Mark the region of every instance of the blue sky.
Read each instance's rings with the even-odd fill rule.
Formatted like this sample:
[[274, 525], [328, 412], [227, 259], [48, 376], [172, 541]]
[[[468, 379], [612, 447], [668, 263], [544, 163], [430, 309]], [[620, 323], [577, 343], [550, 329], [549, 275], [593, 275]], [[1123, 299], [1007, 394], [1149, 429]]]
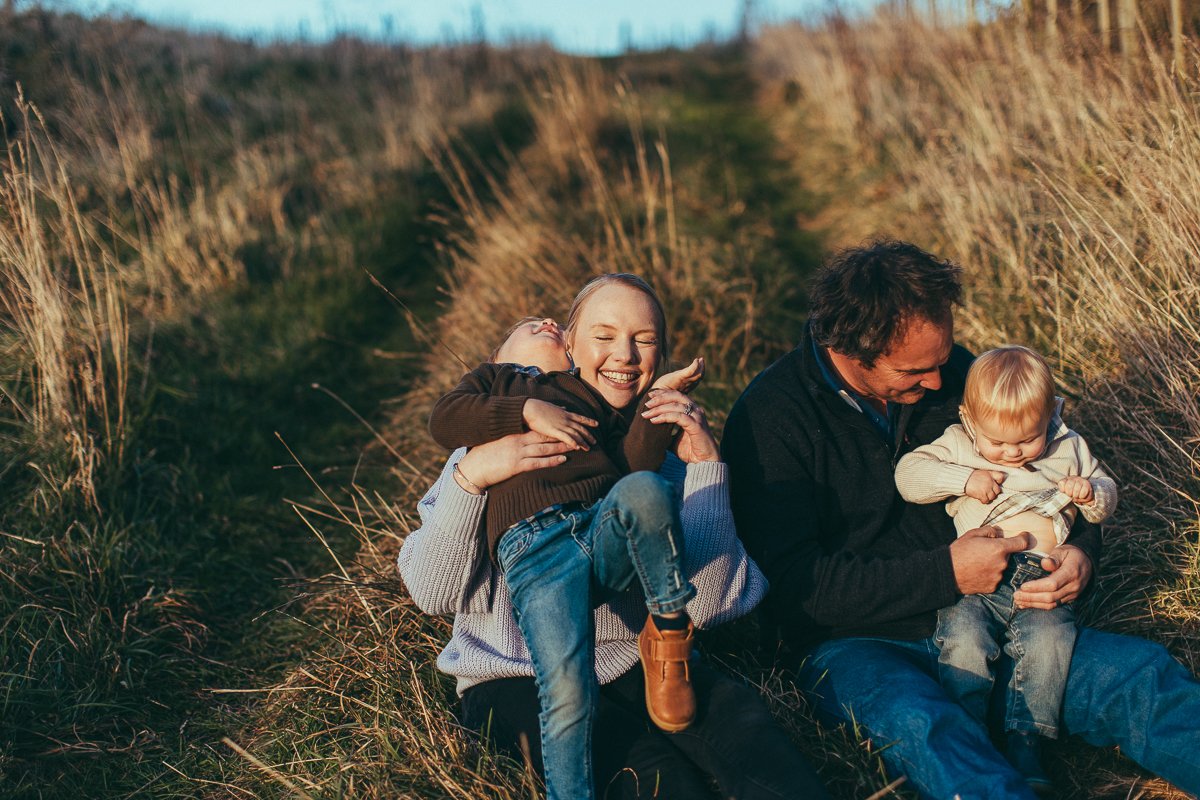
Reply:
[[[736, 29], [743, 0], [466, 0], [57, 0], [46, 5], [90, 13], [111, 11], [124, 12], [150, 20], [195, 29], [219, 29], [242, 35], [290, 38], [298, 36], [320, 39], [342, 32], [394, 37], [419, 42], [432, 42], [466, 38], [480, 16], [489, 39], [499, 40], [512, 36], [545, 36], [563, 50], [598, 54], [618, 51], [627, 38], [639, 47], [670, 43], [687, 44], [712, 33], [725, 37]], [[828, 8], [831, 0], [755, 0], [759, 15], [771, 19], [794, 17]], [[870, 0], [842, 0], [842, 5], [859, 5]]]

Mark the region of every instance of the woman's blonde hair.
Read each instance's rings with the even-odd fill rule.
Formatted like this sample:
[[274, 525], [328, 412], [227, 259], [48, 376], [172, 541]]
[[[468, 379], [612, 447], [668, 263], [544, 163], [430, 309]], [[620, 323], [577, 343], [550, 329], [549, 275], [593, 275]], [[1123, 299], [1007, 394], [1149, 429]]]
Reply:
[[569, 313], [565, 329], [565, 336], [568, 344], [573, 342], [581, 311], [589, 298], [598, 290], [604, 286], [615, 284], [627, 286], [643, 293], [650, 299], [656, 314], [656, 334], [658, 345], [659, 363], [655, 365], [658, 373], [670, 362], [670, 348], [666, 328], [665, 312], [662, 303], [653, 289], [643, 278], [630, 273], [608, 273], [594, 278], [582, 287], [575, 297]]
[[976, 358], [968, 372], [960, 411], [971, 420], [994, 420], [1004, 425], [1023, 425], [1036, 420], [1048, 419], [1055, 408], [1055, 387], [1051, 370], [1043, 357], [1025, 346], [1010, 345], [988, 351]]

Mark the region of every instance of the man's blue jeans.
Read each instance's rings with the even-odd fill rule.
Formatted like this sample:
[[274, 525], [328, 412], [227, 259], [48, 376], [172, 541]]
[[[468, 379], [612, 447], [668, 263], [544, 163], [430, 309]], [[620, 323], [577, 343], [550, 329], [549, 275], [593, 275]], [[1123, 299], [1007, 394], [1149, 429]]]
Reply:
[[[853, 724], [879, 748], [891, 773], [905, 775], [924, 798], [1034, 798], [1030, 789], [993, 746], [983, 725], [947, 696], [938, 681], [938, 648], [932, 638], [914, 641], [856, 638], [827, 641], [816, 647], [800, 669], [799, 680], [826, 719]], [[1139, 638], [1107, 633], [1084, 627], [1079, 629], [1064, 697], [1062, 722], [1065, 734], [1073, 734], [1096, 746], [1119, 746], [1125, 755], [1187, 792], [1200, 794], [1200, 683], [1161, 646]]]
[[1041, 557], [1033, 553], [1014, 553], [997, 589], [989, 594], [963, 596], [955, 605], [939, 610], [935, 639], [940, 649], [940, 680], [946, 692], [980, 722], [985, 722], [994, 681], [993, 671], [1004, 641], [1004, 650], [1013, 663], [1007, 689], [1005, 730], [1037, 733], [1052, 738], [1058, 738], [1060, 711], [1076, 637], [1075, 614], [1070, 604], [1048, 610], [1015, 608], [1013, 592], [1024, 583], [1050, 574], [1040, 566]]
[[532, 659], [541, 709], [539, 721], [548, 800], [585, 800], [594, 797], [591, 736], [598, 693], [594, 672], [593, 606], [604, 600], [604, 592], [620, 592], [640, 580], [649, 612], [659, 615], [682, 611], [695, 590], [682, 573], [683, 540], [677, 504], [671, 484], [652, 472], [638, 472], [622, 478], [600, 502], [587, 508], [553, 507], [513, 526], [500, 537], [496, 556], [507, 581], [517, 622]]

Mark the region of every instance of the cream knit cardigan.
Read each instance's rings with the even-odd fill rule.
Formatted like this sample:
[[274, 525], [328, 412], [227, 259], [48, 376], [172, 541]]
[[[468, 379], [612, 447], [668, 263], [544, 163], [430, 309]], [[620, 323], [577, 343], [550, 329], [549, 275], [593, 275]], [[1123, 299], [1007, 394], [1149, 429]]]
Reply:
[[[461, 488], [452, 477], [453, 466], [467, 452], [462, 447], [451, 455], [441, 474], [417, 507], [422, 525], [407, 536], [397, 560], [401, 576], [415, 604], [429, 614], [455, 614], [452, 637], [437, 659], [438, 669], [456, 677], [459, 695], [475, 684], [495, 678], [534, 676], [529, 654], [514, 618], [506, 583], [492, 565], [481, 529], [487, 495], [472, 495]], [[735, 532], [729, 501], [726, 464], [717, 461], [687, 465], [670, 455], [660, 473], [682, 489], [685, 569], [697, 592], [686, 608], [696, 627], [707, 628], [746, 614], [758, 604], [767, 590], [767, 580], [745, 551]], [[617, 679], [639, 661], [637, 638], [647, 614], [641, 594], [636, 588], [595, 609], [595, 672], [601, 685]]]
[[[1060, 417], [1062, 402], [1060, 398], [1050, 424], [1046, 449], [1040, 457], [1020, 468], [1008, 468], [991, 463], [978, 454], [972, 438], [962, 424], [951, 425], [941, 437], [906, 454], [896, 466], [895, 481], [900, 494], [907, 502], [930, 503], [950, 499], [945, 510], [953, 517], [958, 536], [981, 525], [992, 509], [1017, 492], [1033, 492], [1055, 487], [1062, 478], [1073, 475], [1087, 478], [1091, 484], [1095, 498], [1092, 504], [1077, 507], [1085, 518], [1096, 524], [1109, 517], [1117, 507], [1117, 485], [1091, 453], [1084, 439], [1064, 424]], [[989, 504], [964, 495], [967, 480], [975, 469], [995, 470], [1008, 473], [999, 496]], [[1063, 510], [1069, 515], [1064, 531], [1074, 519], [1074, 504]]]

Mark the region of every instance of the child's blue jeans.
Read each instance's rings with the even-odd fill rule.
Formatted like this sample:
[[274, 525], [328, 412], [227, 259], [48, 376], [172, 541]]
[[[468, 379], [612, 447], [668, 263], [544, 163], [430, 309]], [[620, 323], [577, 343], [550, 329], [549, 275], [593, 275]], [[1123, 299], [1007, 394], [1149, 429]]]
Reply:
[[1005, 730], [1037, 733], [1054, 739], [1058, 736], [1062, 702], [1077, 632], [1074, 612], [1069, 604], [1049, 610], [1015, 608], [1013, 591], [1027, 581], [1050, 574], [1040, 567], [1041, 556], [1027, 552], [1013, 554], [998, 588], [993, 593], [965, 596], [954, 605], [939, 611], [935, 638], [940, 647], [939, 679], [946, 692], [978, 720], [984, 722], [994, 681], [993, 665], [1000, 654], [1001, 643], [1013, 662], [1005, 716]]
[[653, 472], [637, 472], [622, 478], [601, 501], [587, 508], [577, 505], [551, 507], [511, 527], [501, 536], [496, 557], [508, 583], [516, 620], [531, 656], [541, 708], [539, 723], [548, 800], [587, 800], [594, 797], [591, 732], [598, 693], [594, 670], [593, 608], [610, 592], [624, 591], [640, 580], [649, 612], [658, 615], [682, 611], [695, 590], [682, 574], [683, 538], [676, 498], [671, 484]]

